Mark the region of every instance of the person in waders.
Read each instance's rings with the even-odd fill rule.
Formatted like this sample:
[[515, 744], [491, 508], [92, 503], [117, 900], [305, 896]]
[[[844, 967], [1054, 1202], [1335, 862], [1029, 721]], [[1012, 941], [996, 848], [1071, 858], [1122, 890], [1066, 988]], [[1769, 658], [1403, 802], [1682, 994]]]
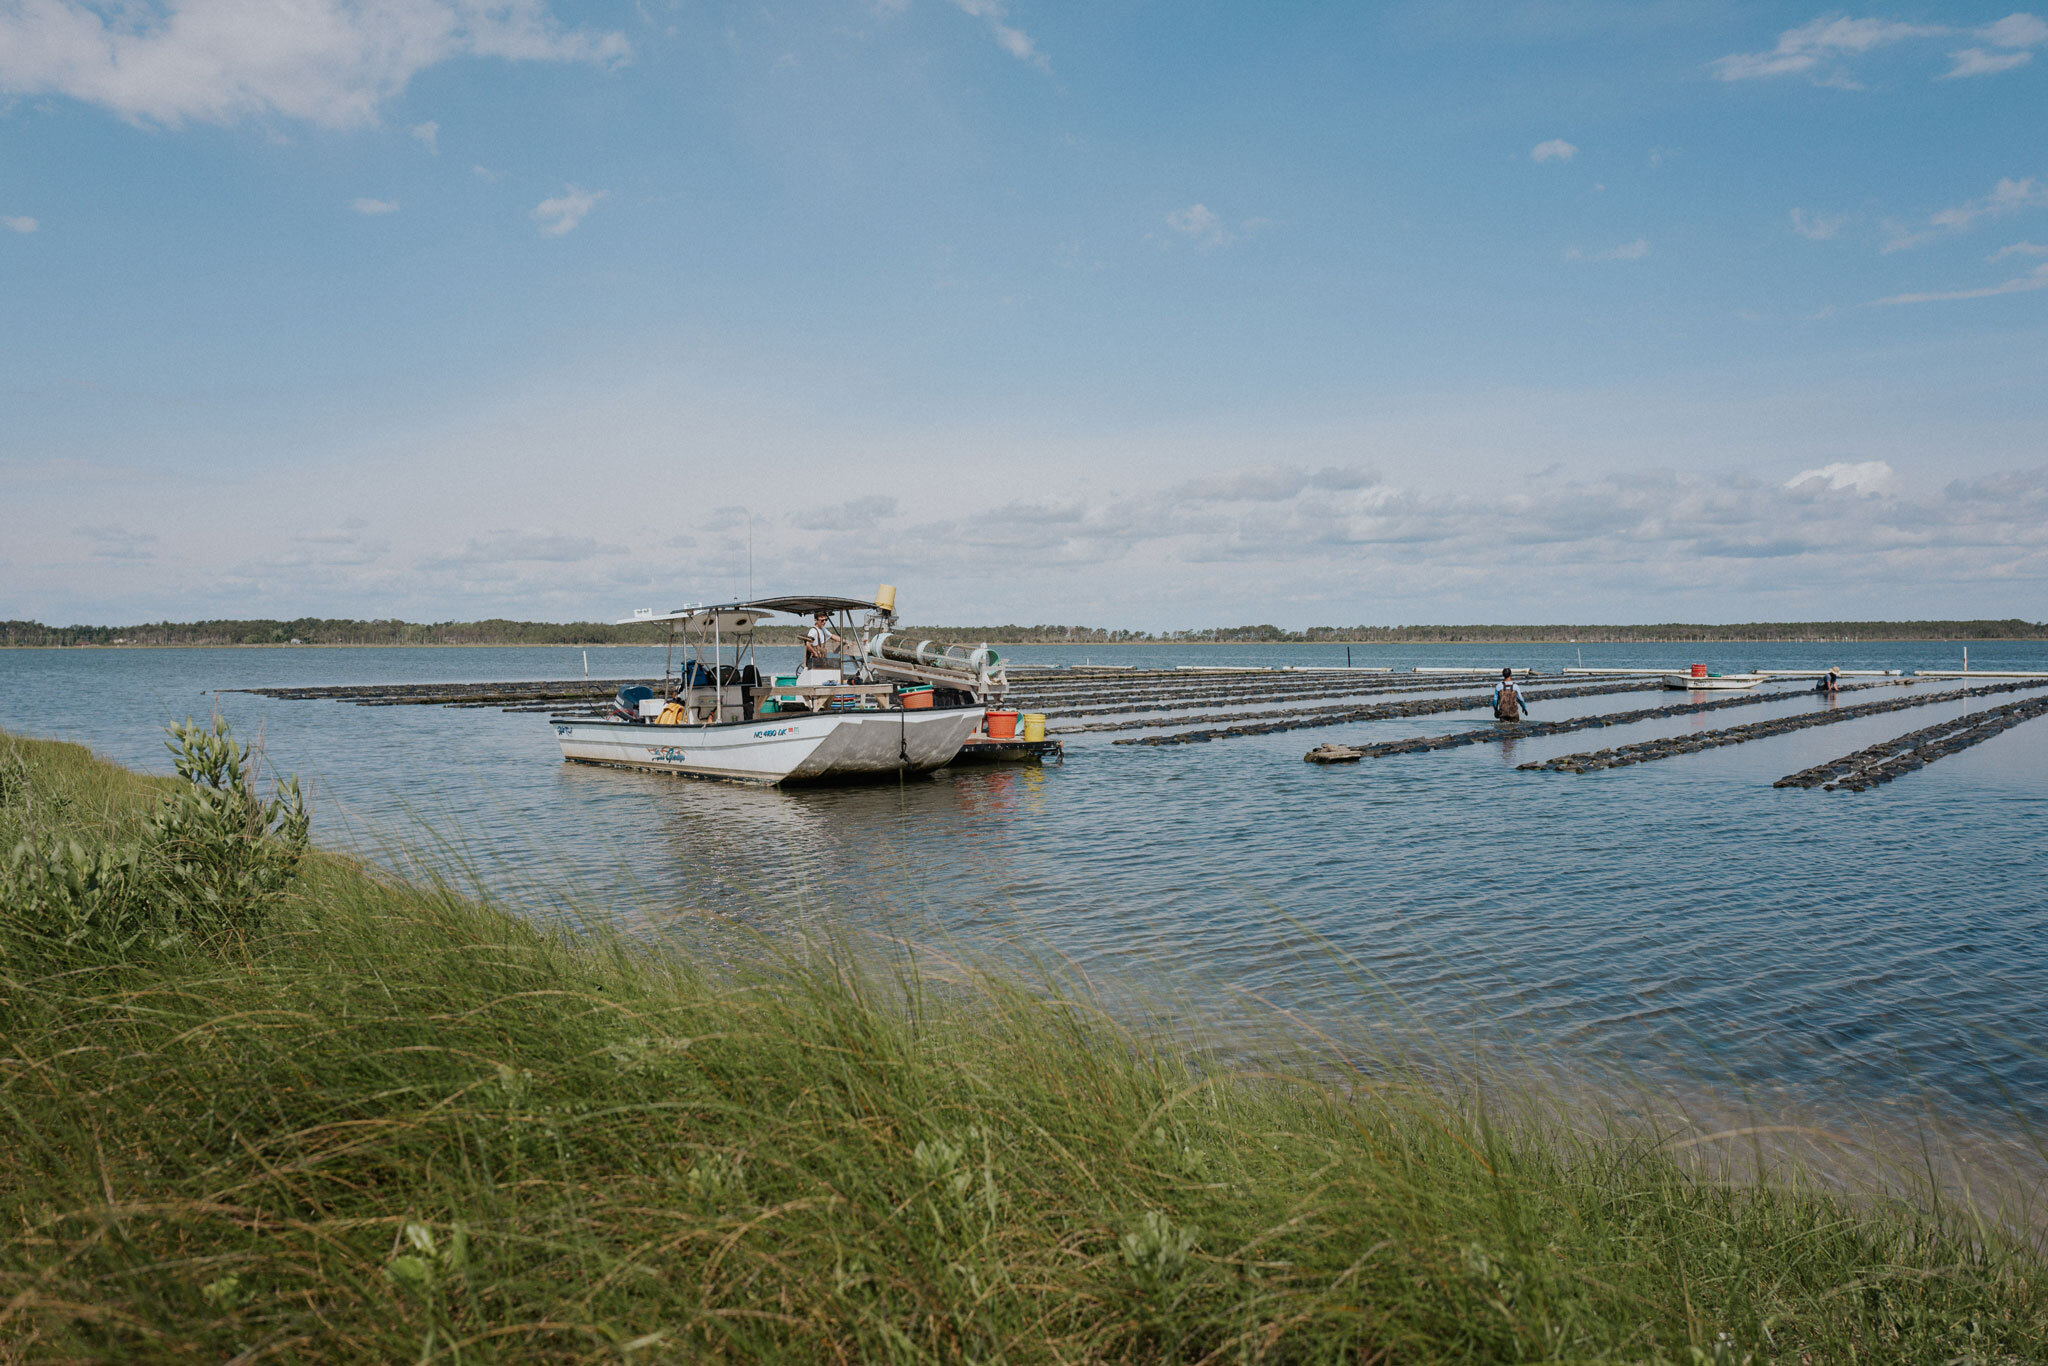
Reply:
[[1501, 681], [1497, 686], [1493, 695], [1494, 713], [1497, 720], [1504, 722], [1519, 722], [1526, 712], [1526, 704], [1514, 680], [1511, 668], [1504, 668]]

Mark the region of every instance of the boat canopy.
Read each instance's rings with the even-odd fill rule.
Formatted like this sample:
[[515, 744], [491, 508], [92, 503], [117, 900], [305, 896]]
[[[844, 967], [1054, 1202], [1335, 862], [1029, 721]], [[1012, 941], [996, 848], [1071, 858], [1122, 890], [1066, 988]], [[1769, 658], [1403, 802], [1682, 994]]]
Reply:
[[764, 613], [745, 606], [726, 605], [710, 606], [684, 606], [666, 613], [645, 609], [637, 610], [631, 617], [614, 621], [618, 625], [661, 623], [677, 623], [688, 629], [700, 631], [714, 630], [722, 634], [750, 630]]
[[617, 620], [614, 624], [625, 625], [666, 622], [682, 622], [698, 629], [707, 629], [715, 623], [720, 632], [749, 629], [764, 615], [779, 613], [802, 617], [818, 612], [861, 612], [877, 610], [874, 601], [824, 595], [795, 595], [742, 602], [688, 605], [666, 612], [638, 608], [631, 617]]
[[865, 600], [825, 595], [794, 595], [749, 601], [736, 606], [807, 617], [817, 612], [861, 612], [878, 610], [876, 602], [871, 599]]

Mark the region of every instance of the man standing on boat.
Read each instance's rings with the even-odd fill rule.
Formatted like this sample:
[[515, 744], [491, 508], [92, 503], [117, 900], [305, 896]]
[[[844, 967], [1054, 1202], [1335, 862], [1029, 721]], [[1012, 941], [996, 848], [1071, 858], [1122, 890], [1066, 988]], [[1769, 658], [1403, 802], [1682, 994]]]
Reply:
[[829, 628], [829, 612], [819, 611], [814, 614], [813, 624], [804, 635], [805, 653], [804, 668], [809, 669], [823, 669], [831, 667], [830, 654], [832, 644], [844, 646], [848, 643]]
[[1526, 704], [1514, 680], [1511, 668], [1504, 668], [1501, 681], [1496, 687], [1493, 694], [1494, 713], [1498, 720], [1509, 722], [1520, 721], [1526, 710]]

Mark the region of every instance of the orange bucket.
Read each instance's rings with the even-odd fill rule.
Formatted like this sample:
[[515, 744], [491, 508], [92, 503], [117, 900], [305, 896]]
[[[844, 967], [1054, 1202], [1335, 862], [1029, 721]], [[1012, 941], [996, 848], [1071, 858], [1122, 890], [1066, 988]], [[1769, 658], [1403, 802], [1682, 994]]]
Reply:
[[986, 730], [990, 740], [1010, 740], [1015, 738], [1019, 714], [1016, 710], [993, 710], [986, 711]]
[[906, 691], [899, 695], [900, 704], [904, 710], [923, 709], [930, 709], [934, 706], [935, 690], [929, 687]]
[[1707, 676], [1707, 667], [1703, 664], [1694, 663], [1691, 667], [1690, 672], [1692, 677], [1697, 678], [1703, 678]]

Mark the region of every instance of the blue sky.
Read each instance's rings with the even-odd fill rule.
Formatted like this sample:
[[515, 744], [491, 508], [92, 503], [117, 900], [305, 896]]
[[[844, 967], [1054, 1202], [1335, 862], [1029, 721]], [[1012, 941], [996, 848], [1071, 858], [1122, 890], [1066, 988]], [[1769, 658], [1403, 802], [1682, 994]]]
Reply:
[[1278, 6], [999, 0], [554, 5], [537, 0], [0, 0], [0, 616], [108, 622], [221, 615], [587, 618], [744, 591], [750, 535], [756, 588], [862, 591], [894, 581], [913, 620], [1187, 625], [2048, 615], [2048, 21], [1995, 3], [1852, 10], [1668, 0]]

